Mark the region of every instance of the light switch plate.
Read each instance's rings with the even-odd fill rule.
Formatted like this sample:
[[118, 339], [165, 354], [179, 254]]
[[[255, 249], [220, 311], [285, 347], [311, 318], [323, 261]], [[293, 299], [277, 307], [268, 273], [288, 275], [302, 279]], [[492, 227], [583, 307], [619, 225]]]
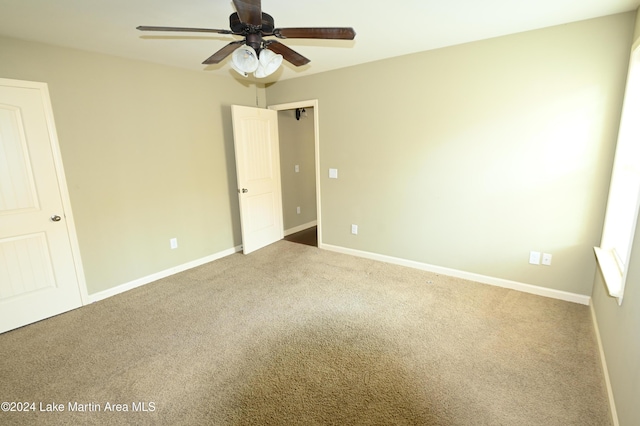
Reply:
[[339, 170], [330, 168], [329, 171], [329, 178], [337, 179], [338, 177], [338, 171]]
[[295, 165], [294, 168], [295, 172], [298, 173], [299, 173], [299, 165]]
[[532, 251], [530, 252], [529, 263], [531, 264], [538, 265], [540, 264], [541, 254], [540, 252]]

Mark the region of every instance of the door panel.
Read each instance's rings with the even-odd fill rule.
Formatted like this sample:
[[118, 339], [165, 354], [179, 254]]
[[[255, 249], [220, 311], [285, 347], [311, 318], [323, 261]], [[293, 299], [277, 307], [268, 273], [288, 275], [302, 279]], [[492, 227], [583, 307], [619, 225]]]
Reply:
[[0, 300], [6, 300], [13, 297], [24, 295], [28, 293], [55, 287], [55, 281], [47, 241], [44, 232], [28, 235], [0, 240], [0, 259], [5, 259], [0, 265], [0, 281], [4, 284], [0, 285]]
[[15, 210], [38, 208], [34, 180], [31, 170], [25, 133], [22, 124], [23, 120], [19, 108], [12, 106], [0, 104], [0, 214], [9, 213]]
[[233, 105], [232, 111], [239, 197], [243, 245], [243, 252], [247, 254], [283, 238], [282, 209], [277, 121], [276, 111]]
[[49, 122], [46, 111], [50, 106], [46, 91], [35, 83], [21, 85], [18, 81], [0, 80], [0, 333], [82, 306], [82, 301], [69, 230], [67, 226], [57, 168], [53, 152], [55, 133], [53, 124]]
[[249, 220], [247, 221], [248, 231], [251, 232], [257, 232], [274, 226], [276, 222], [274, 200], [273, 194], [268, 193], [246, 198], [245, 204]]

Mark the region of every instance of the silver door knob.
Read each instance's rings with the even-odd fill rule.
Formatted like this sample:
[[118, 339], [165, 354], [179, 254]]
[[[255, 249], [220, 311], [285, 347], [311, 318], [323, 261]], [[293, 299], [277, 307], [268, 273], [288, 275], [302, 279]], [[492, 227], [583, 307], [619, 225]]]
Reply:
[[50, 219], [54, 222], [59, 222], [61, 219], [61, 217], [57, 215], [52, 215]]
[[248, 191], [248, 189], [244, 188], [242, 189], [242, 193], [247, 193]]

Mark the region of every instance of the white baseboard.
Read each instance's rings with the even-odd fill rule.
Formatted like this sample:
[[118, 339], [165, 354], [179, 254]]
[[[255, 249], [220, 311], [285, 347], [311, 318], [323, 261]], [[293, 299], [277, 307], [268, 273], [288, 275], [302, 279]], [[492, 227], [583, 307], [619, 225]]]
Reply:
[[[464, 279], [552, 298], [586, 305], [590, 305], [591, 298], [587, 296], [498, 278], [446, 268], [409, 260], [326, 244], [320, 244], [319, 248], [331, 251], [413, 268]], [[238, 246], [203, 258], [170, 268], [100, 292], [88, 295], [88, 303], [92, 303], [158, 280], [216, 260], [241, 251], [243, 246]], [[292, 229], [293, 233], [315, 226], [315, 221]]]
[[477, 282], [537, 295], [586, 305], [590, 305], [590, 296], [583, 295], [542, 287], [524, 283], [462, 271], [389, 256], [326, 244], [319, 244], [319, 248], [350, 255], [418, 269], [449, 276], [460, 278]]
[[605, 380], [610, 408], [612, 418], [612, 422], [613, 426], [619, 426], [619, 421], [615, 404], [615, 402], [609, 374], [603, 347], [600, 334], [596, 316], [595, 309], [592, 302], [590, 305], [591, 315], [594, 327], [601, 363], [602, 368]]
[[88, 295], [88, 303], [93, 303], [124, 292], [161, 279], [202, 265], [236, 253], [242, 251], [242, 246], [238, 246], [233, 248], [222, 251], [209, 256], [167, 269], [135, 280], [100, 292]]
[[284, 236], [286, 236], [299, 232], [317, 225], [317, 220], [316, 220], [285, 230], [284, 231]]

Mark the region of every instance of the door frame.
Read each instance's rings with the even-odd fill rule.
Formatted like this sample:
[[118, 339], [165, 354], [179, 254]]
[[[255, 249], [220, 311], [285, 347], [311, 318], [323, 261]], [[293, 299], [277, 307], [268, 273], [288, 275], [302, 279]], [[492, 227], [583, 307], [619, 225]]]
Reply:
[[313, 108], [314, 116], [314, 143], [315, 147], [314, 151], [315, 159], [315, 176], [316, 198], [317, 238], [318, 248], [322, 248], [322, 234], [321, 211], [320, 156], [319, 118], [319, 112], [318, 99], [310, 100], [300, 101], [274, 105], [269, 105], [268, 109], [277, 111], [290, 110], [300, 108]]
[[85, 276], [82, 263], [74, 218], [72, 213], [71, 204], [66, 178], [63, 166], [62, 156], [57, 135], [55, 124], [54, 115], [47, 83], [0, 78], [0, 84], [18, 88], [25, 88], [38, 90], [41, 96], [53, 160], [65, 218], [64, 222], [69, 239], [74, 266], [75, 273], [83, 306], [90, 302], [87, 289]]

